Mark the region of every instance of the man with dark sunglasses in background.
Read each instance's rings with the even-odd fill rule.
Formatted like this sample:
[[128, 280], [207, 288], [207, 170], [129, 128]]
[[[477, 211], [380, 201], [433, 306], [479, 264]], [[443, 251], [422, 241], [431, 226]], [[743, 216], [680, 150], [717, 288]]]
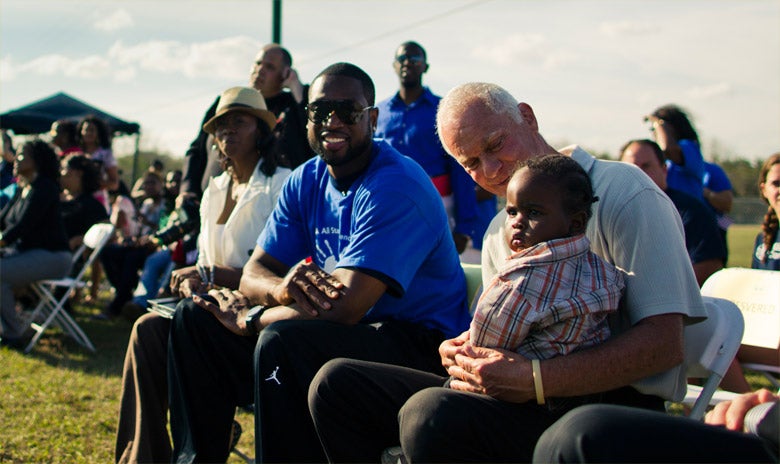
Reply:
[[309, 144], [319, 156], [306, 162], [290, 176], [242, 274], [239, 290], [213, 289], [208, 296], [192, 298], [200, 306], [178, 311], [173, 318], [168, 355], [171, 428], [174, 444], [174, 462], [224, 462], [229, 454], [231, 424], [236, 406], [254, 402], [256, 457], [258, 462], [323, 462], [325, 457], [308, 411], [307, 396], [310, 381], [324, 363], [334, 358], [347, 357], [410, 367], [444, 374], [438, 353], [438, 344], [466, 329], [470, 319], [467, 308], [465, 279], [439, 195], [421, 167], [383, 141], [372, 139], [377, 117], [373, 82], [363, 70], [346, 62], [328, 66], [313, 81], [309, 91], [307, 135]]
[[419, 163], [432, 180], [442, 198], [458, 252], [463, 253], [470, 237], [480, 243], [488, 223], [496, 213], [495, 197], [489, 194], [493, 199], [493, 208], [486, 224], [479, 226], [476, 185], [461, 166], [445, 152], [436, 133], [435, 124], [436, 111], [441, 98], [423, 85], [422, 78], [429, 68], [426, 51], [418, 42], [406, 41], [397, 48], [393, 62], [393, 68], [400, 81], [400, 89], [391, 97], [377, 104], [378, 112], [376, 137], [383, 138], [395, 149]]

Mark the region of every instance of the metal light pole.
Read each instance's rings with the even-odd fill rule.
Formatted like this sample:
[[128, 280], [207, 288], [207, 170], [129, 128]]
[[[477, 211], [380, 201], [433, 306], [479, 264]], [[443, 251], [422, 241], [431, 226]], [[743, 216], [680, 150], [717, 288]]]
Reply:
[[282, 0], [273, 0], [272, 21], [272, 42], [274, 43], [281, 44], [281, 18]]

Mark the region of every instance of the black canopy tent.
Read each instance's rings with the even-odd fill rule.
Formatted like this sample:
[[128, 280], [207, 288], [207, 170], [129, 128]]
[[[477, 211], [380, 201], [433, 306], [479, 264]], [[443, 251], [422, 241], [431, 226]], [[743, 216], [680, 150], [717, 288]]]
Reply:
[[63, 119], [77, 121], [88, 115], [94, 115], [104, 120], [109, 126], [113, 134], [128, 135], [135, 135], [135, 147], [132, 178], [136, 179], [136, 167], [139, 150], [140, 128], [138, 123], [125, 121], [77, 99], [63, 92], [60, 92], [51, 96], [16, 109], [0, 114], [0, 128], [11, 130], [17, 135], [32, 134], [38, 134], [48, 132], [53, 122]]

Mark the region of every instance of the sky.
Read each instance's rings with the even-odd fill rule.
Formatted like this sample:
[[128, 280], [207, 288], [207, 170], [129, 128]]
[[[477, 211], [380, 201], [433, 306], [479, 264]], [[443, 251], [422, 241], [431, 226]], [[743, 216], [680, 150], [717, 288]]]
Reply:
[[[391, 65], [396, 47], [405, 40], [416, 40], [426, 48], [430, 68], [423, 81], [440, 96], [461, 82], [480, 81], [496, 82], [533, 107], [543, 136], [556, 147], [576, 142], [589, 150], [614, 156], [626, 140], [650, 136], [642, 117], [663, 104], [676, 103], [687, 110], [701, 138], [705, 157], [744, 158], [758, 161], [780, 149], [780, 0], [283, 0], [281, 42], [290, 52], [302, 81], [308, 82], [331, 62], [349, 61], [363, 68], [375, 81], [378, 100], [391, 96], [399, 86]], [[141, 147], [183, 156], [211, 102], [226, 88], [247, 84], [250, 66], [260, 46], [272, 40], [272, 0], [1, 0], [0, 5], [0, 112], [11, 110], [62, 91], [118, 117], [141, 124]], [[121, 136], [113, 144], [118, 157], [132, 152], [133, 141]]]

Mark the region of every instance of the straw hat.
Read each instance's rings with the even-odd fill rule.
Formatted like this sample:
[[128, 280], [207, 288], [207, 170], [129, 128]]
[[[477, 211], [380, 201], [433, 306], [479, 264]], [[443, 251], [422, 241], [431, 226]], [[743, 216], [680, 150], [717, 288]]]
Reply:
[[234, 87], [224, 91], [221, 95], [216, 111], [215, 115], [203, 125], [203, 130], [208, 133], [213, 134], [215, 130], [215, 121], [220, 117], [230, 112], [239, 111], [247, 113], [257, 117], [267, 123], [270, 129], [274, 128], [276, 124], [276, 117], [272, 112], [268, 110], [263, 96], [256, 89], [245, 87]]

